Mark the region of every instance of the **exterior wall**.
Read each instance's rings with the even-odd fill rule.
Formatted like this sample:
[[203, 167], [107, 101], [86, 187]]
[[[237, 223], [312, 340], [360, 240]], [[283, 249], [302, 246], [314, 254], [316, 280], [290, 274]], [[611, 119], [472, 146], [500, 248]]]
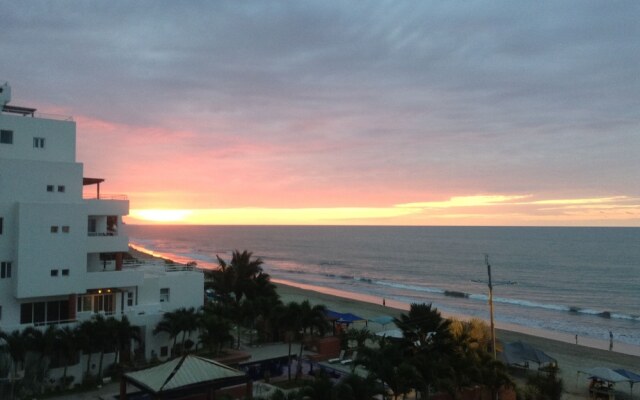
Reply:
[[[15, 297], [19, 299], [44, 296], [63, 295], [75, 292], [82, 287], [86, 276], [86, 222], [82, 212], [77, 212], [82, 209], [82, 204], [58, 204], [20, 203], [18, 213], [18, 236], [17, 255], [13, 270], [16, 278]], [[59, 227], [57, 233], [51, 233], [51, 226]], [[69, 226], [69, 232], [65, 233], [60, 229], [64, 226]], [[57, 271], [56, 276], [52, 276], [52, 270]], [[63, 270], [68, 270], [68, 275], [63, 275]]]
[[159, 278], [159, 288], [170, 288], [170, 297], [169, 302], [162, 303], [162, 310], [169, 311], [183, 307], [187, 308], [195, 306], [196, 310], [204, 304], [204, 274], [197, 271], [184, 271], [180, 272], [171, 272]]
[[[62, 162], [57, 163], [23, 160], [15, 160], [0, 158], [0, 203], [32, 202], [53, 203], [69, 203], [80, 204], [82, 200], [82, 164]], [[47, 186], [53, 185], [53, 191], [47, 191]], [[59, 191], [63, 185], [63, 192]]]
[[[0, 158], [7, 159], [33, 160], [59, 162], [74, 162], [76, 150], [76, 124], [72, 121], [64, 121], [48, 119], [26, 117], [14, 115], [0, 114], [0, 129], [13, 131], [13, 144], [0, 144]], [[34, 137], [45, 138], [44, 148], [35, 148], [33, 141]]]
[[[139, 290], [139, 295], [138, 300], [139, 304], [159, 304], [163, 311], [171, 311], [183, 307], [193, 307], [197, 308], [203, 305], [204, 301], [204, 276], [201, 272], [193, 271], [178, 271], [174, 272], [168, 272], [163, 275], [145, 278], [144, 285]], [[160, 302], [160, 290], [164, 288], [169, 289], [169, 301]]]
[[121, 271], [110, 271], [88, 272], [80, 287], [84, 289], [81, 291], [109, 288], [120, 288], [128, 286], [138, 286], [143, 284], [143, 278], [144, 274], [140, 271], [130, 270], [125, 270]]

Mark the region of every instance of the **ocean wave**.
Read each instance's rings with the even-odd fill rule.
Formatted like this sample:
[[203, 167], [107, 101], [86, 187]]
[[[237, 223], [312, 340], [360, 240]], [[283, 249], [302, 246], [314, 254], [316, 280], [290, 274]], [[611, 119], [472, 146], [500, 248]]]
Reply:
[[374, 283], [378, 284], [378, 285], [391, 287], [399, 289], [411, 290], [421, 292], [440, 294], [444, 294], [445, 290], [437, 288], [425, 287], [404, 284], [400, 283], [384, 281], [375, 281]]
[[[566, 312], [596, 316], [608, 319], [620, 319], [632, 321], [640, 321], [640, 316], [630, 315], [608, 311], [599, 310], [585, 309], [579, 307], [537, 302], [528, 300], [499, 297], [493, 297], [495, 303], [507, 304], [519, 307], [544, 309], [552, 311]], [[488, 295], [482, 294], [477, 294], [460, 291], [404, 284], [395, 282], [381, 281], [375, 281], [376, 284], [411, 291], [439, 294], [449, 297], [487, 302], [488, 300]]]
[[321, 266], [344, 266], [347, 264], [345, 263], [340, 261], [336, 261], [330, 260], [328, 261], [320, 261], [319, 264]]

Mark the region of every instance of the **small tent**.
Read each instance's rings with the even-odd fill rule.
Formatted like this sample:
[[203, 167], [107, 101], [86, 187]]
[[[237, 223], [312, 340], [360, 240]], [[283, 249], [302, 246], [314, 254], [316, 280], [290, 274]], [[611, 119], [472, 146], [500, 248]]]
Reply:
[[539, 368], [551, 365], [556, 365], [557, 361], [542, 351], [526, 343], [519, 341], [506, 344], [503, 351], [503, 357], [506, 363], [507, 364], [512, 366], [528, 368], [530, 362], [538, 364]]

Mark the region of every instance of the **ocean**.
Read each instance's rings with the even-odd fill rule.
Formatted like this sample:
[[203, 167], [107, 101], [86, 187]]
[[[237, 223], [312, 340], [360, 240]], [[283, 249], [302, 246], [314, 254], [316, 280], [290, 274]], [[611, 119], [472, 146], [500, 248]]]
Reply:
[[464, 227], [238, 226], [151, 226], [129, 225], [128, 230], [132, 244], [181, 262], [196, 261], [200, 267], [211, 268], [217, 266], [216, 255], [228, 261], [233, 250], [247, 250], [264, 260], [264, 270], [276, 280], [327, 288], [404, 303], [431, 303], [443, 312], [489, 319], [486, 253], [491, 265], [496, 322], [573, 337], [609, 340], [610, 331], [616, 342], [640, 347], [640, 228]]

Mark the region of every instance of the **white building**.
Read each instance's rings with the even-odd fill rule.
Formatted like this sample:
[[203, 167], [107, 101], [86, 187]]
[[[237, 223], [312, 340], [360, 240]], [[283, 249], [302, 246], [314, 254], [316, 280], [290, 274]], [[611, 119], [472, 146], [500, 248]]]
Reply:
[[[128, 251], [127, 230], [121, 218], [129, 212], [129, 202], [124, 195], [113, 196], [101, 193], [103, 179], [83, 177], [83, 164], [76, 162], [76, 123], [70, 118], [39, 115], [34, 109], [9, 105], [12, 89], [5, 83], [0, 89], [0, 249], [0, 329], [7, 332], [32, 326], [76, 324], [98, 313], [118, 318], [125, 314], [132, 324], [141, 326], [145, 339], [143, 350], [146, 357], [167, 355], [168, 338], [162, 335], [154, 336], [152, 331], [164, 312], [181, 307], [200, 307], [203, 303], [203, 273], [186, 268], [168, 269], [163, 265], [129, 265], [123, 262], [123, 253]], [[82, 361], [76, 368], [84, 368]]]

